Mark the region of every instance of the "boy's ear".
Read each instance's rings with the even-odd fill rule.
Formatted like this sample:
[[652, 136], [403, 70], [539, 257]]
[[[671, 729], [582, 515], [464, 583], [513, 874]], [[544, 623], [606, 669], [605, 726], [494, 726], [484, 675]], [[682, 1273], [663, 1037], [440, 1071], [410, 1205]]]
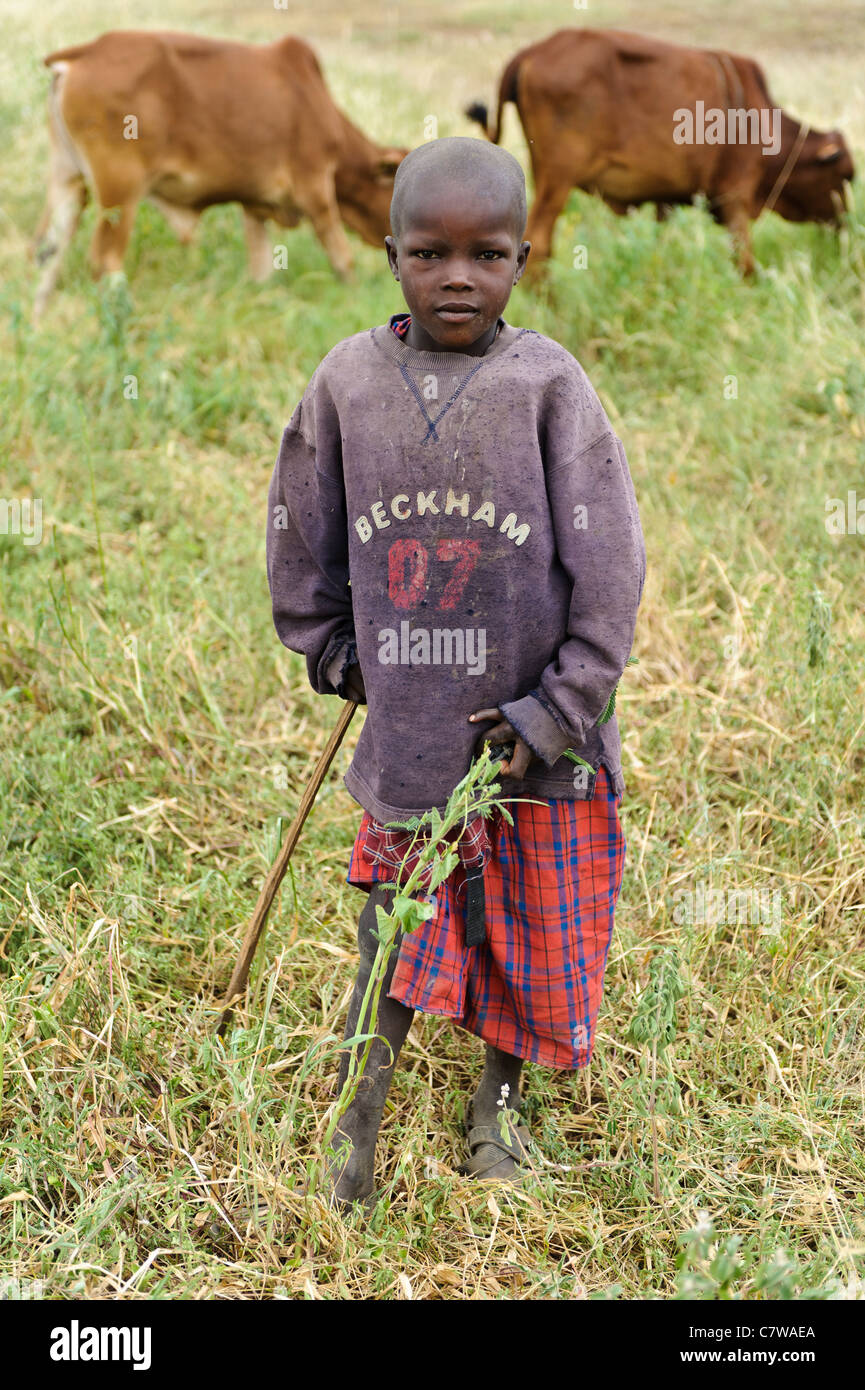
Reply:
[[526, 268], [528, 258], [531, 251], [531, 242], [522, 242], [519, 249], [516, 268], [513, 283], [516, 285], [521, 278]]
[[382, 151], [374, 163], [373, 169], [377, 182], [386, 183], [394, 178], [397, 169], [409, 151], [394, 147]]
[[398, 252], [395, 240], [391, 234], [385, 237], [385, 243], [388, 259], [389, 267], [396, 281], [399, 282], [398, 259]]

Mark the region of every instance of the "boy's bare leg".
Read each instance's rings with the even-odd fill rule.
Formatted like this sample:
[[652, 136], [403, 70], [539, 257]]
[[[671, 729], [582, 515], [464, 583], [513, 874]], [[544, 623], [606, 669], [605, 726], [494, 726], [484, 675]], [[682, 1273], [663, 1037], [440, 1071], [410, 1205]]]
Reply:
[[[509, 1088], [506, 1098], [508, 1122], [516, 1126], [519, 1120], [516, 1110], [520, 1100], [519, 1085], [523, 1061], [487, 1043], [485, 1065], [478, 1088], [471, 1102], [470, 1125], [497, 1125], [503, 1108], [498, 1103], [502, 1098], [502, 1089], [506, 1084]], [[474, 1152], [478, 1162], [493, 1161], [499, 1156], [500, 1160], [483, 1175], [492, 1178], [506, 1178], [518, 1168], [518, 1162], [510, 1157], [502, 1155], [501, 1150], [491, 1145], [483, 1144]]]
[[[385, 1103], [399, 1053], [413, 1019], [413, 1010], [387, 997], [398, 956], [396, 948], [391, 955], [379, 1003], [376, 1040], [372, 1044], [364, 1075], [354, 1099], [343, 1117], [334, 1135], [333, 1144], [337, 1149], [349, 1139], [352, 1147], [347, 1160], [340, 1154], [328, 1171], [334, 1197], [340, 1202], [351, 1202], [367, 1197], [373, 1190], [375, 1146]], [[365, 1031], [360, 1019], [360, 1011], [377, 950], [377, 942], [371, 931], [376, 925], [375, 905], [386, 906], [392, 895], [374, 886], [360, 915], [358, 930], [360, 966], [348, 1014], [345, 1040]], [[347, 1080], [350, 1054], [347, 1050], [341, 1057], [338, 1086], [338, 1094]]]

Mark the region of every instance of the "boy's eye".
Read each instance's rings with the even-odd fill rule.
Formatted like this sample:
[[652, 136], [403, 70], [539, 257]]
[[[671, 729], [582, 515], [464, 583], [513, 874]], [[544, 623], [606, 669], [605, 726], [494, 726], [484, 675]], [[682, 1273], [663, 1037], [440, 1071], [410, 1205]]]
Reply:
[[[426, 260], [430, 260], [439, 257], [439, 253], [431, 248], [420, 248], [411, 253], [414, 257]], [[479, 259], [485, 259], [491, 261], [503, 258], [504, 253], [498, 250], [492, 249], [488, 249], [479, 253]]]

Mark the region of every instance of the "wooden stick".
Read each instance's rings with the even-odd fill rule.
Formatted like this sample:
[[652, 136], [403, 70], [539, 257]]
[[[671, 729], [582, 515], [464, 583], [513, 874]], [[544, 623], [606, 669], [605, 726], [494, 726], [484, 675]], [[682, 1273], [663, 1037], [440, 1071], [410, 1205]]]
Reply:
[[224, 1001], [223, 1010], [216, 1031], [218, 1035], [222, 1035], [232, 1015], [234, 1005], [245, 990], [252, 961], [264, 929], [269, 911], [285, 873], [307, 817], [332, 761], [357, 708], [357, 702], [346, 701], [336, 725], [306, 787], [297, 812], [278, 857], [270, 869], [249, 923]]

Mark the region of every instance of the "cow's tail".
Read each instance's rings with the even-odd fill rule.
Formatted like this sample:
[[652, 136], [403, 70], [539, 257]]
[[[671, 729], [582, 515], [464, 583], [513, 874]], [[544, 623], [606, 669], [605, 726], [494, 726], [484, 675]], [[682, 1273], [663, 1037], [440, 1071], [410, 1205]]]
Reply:
[[477, 101], [466, 108], [465, 115], [483, 127], [488, 139], [494, 144], [498, 144], [501, 136], [503, 107], [509, 101], [517, 105], [517, 80], [520, 66], [524, 53], [520, 52], [513, 57], [503, 71], [499, 86], [495, 128], [491, 131], [488, 126], [488, 107], [483, 103]]
[[64, 80], [71, 63], [91, 48], [93, 44], [84, 44], [55, 51], [44, 57], [43, 64], [51, 70], [51, 84], [48, 101], [49, 119], [60, 144], [65, 147], [69, 155], [76, 159], [74, 148], [63, 119], [61, 107], [61, 102]]
[[87, 181], [90, 176], [88, 167], [68, 130], [63, 116], [62, 107], [63, 89], [68, 69], [65, 53], [76, 50], [65, 50], [51, 56], [51, 84], [48, 96], [48, 117], [53, 137], [54, 160], [58, 160], [66, 176], [75, 174], [80, 175]]

